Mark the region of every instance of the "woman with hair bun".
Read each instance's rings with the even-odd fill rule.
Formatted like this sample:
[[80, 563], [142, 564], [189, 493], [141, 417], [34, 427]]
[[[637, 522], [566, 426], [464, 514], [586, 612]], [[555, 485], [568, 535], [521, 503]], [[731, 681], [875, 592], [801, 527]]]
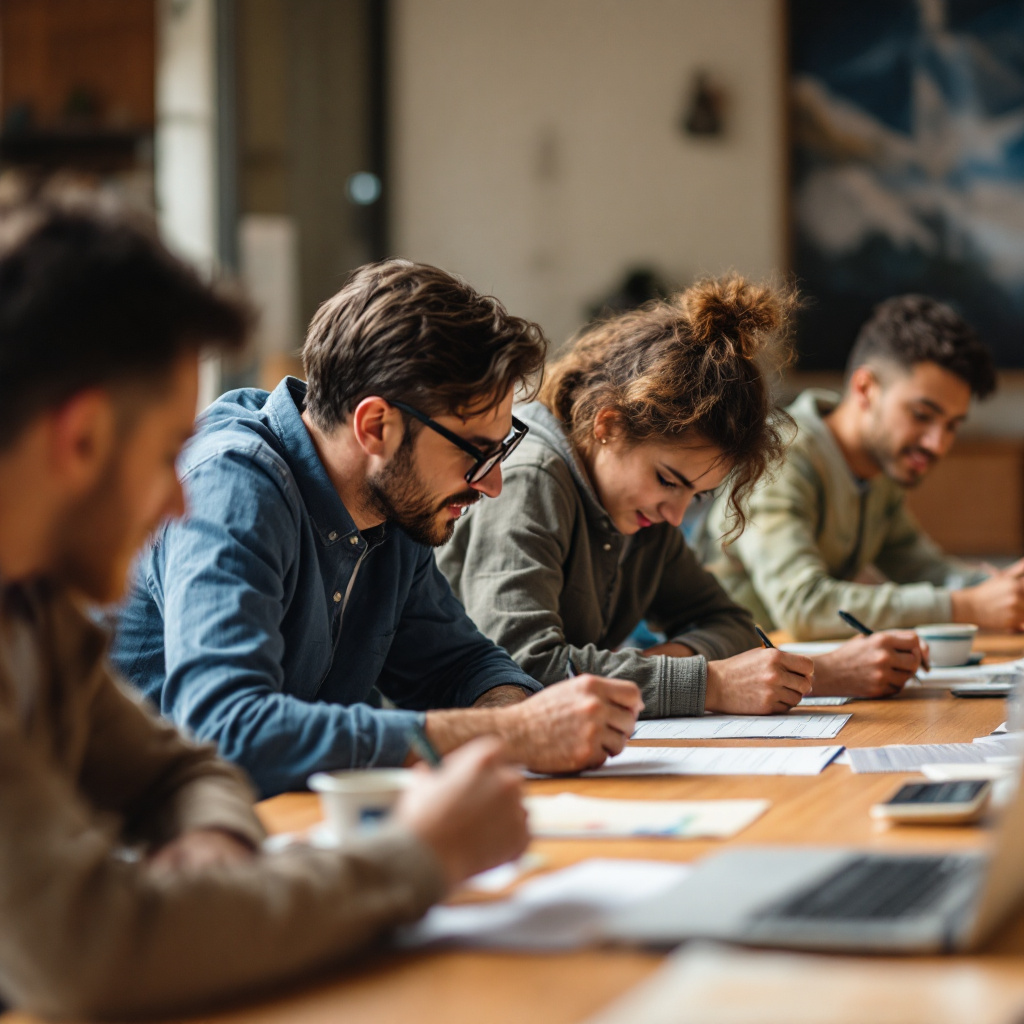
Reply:
[[[878, 696], [897, 690], [921, 663], [915, 634], [876, 634], [816, 660], [760, 646], [750, 614], [734, 603], [686, 545], [679, 527], [688, 505], [728, 487], [734, 531], [743, 529], [743, 497], [783, 454], [788, 417], [774, 410], [767, 375], [791, 359], [787, 328], [796, 300], [793, 292], [732, 277], [702, 281], [669, 300], [654, 303], [587, 327], [549, 371], [537, 400], [516, 410], [531, 432], [503, 466], [504, 492], [498, 500], [475, 505], [457, 526], [452, 542], [438, 552], [438, 562], [479, 628], [511, 653], [524, 670], [544, 684], [560, 681], [572, 670], [635, 680], [641, 687], [647, 718], [704, 713], [766, 714], [786, 711], [808, 693]], [[643, 651], [617, 648], [644, 618], [666, 633], [668, 641]]]

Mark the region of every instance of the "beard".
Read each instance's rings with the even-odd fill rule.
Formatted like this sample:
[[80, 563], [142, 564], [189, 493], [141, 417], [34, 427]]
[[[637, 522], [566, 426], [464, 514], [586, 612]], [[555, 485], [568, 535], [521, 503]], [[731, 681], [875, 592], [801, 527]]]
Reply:
[[[906, 489], [913, 489], [921, 483], [931, 470], [937, 460], [935, 456], [915, 445], [907, 445], [897, 449], [893, 448], [880, 438], [875, 438], [865, 447], [871, 458], [887, 477]], [[918, 470], [908, 465], [904, 460], [909, 455], [919, 455], [925, 459], [925, 469]]]
[[454, 505], [469, 506], [480, 498], [479, 492], [468, 488], [439, 501], [434, 499], [417, 474], [411, 441], [407, 434], [390, 462], [378, 474], [366, 480], [363, 496], [364, 506], [384, 520], [400, 526], [415, 542], [432, 547], [440, 547], [450, 541], [454, 531], [456, 520], [445, 514], [448, 507]]
[[[935, 455], [914, 444], [908, 444], [898, 448], [893, 445], [880, 420], [876, 418], [864, 441], [864, 450], [883, 474], [891, 480], [906, 489], [913, 489], [921, 483], [938, 461]], [[904, 460], [909, 455], [920, 455], [925, 461], [925, 468], [919, 470], [907, 464]]]

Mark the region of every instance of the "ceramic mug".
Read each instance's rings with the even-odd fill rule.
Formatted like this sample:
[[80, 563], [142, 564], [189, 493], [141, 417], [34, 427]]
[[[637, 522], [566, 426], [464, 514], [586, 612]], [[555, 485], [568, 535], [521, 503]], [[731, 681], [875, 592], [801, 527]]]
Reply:
[[336, 842], [343, 842], [357, 834], [377, 827], [387, 818], [410, 781], [412, 773], [406, 769], [363, 769], [316, 773], [308, 779], [309, 788], [319, 794], [327, 830]]
[[977, 625], [960, 623], [924, 624], [916, 628], [916, 634], [928, 644], [930, 662], [933, 667], [951, 667], [964, 665], [968, 662], [975, 635], [978, 630]]

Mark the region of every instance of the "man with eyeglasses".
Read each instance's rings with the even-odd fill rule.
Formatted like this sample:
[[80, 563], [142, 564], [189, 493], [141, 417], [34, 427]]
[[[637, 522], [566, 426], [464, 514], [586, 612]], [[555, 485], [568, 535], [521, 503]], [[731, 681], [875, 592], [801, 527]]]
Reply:
[[250, 388], [228, 393], [207, 409], [179, 464], [189, 504], [188, 518], [163, 527], [139, 563], [131, 596], [120, 612], [113, 657], [120, 670], [170, 718], [247, 770], [264, 796], [301, 787], [316, 770], [408, 764], [410, 728], [418, 723], [441, 754], [485, 733], [503, 737], [512, 758], [539, 772], [573, 771], [597, 765], [623, 748], [642, 705], [635, 684], [586, 675], [543, 689], [473, 625], [435, 565], [432, 548], [446, 543], [467, 506], [501, 491], [500, 464], [527, 431], [511, 414], [513, 393], [539, 376], [547, 348], [541, 330], [437, 268], [396, 260], [361, 268], [312, 320], [302, 352], [308, 384], [287, 377], [271, 394]]

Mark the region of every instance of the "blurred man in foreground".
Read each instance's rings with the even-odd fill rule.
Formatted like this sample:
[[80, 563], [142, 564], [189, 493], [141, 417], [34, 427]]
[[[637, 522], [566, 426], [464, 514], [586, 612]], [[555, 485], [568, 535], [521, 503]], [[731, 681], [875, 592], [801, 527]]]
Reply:
[[120, 597], [134, 551], [161, 520], [184, 510], [174, 462], [193, 425], [199, 346], [240, 344], [246, 327], [242, 310], [204, 285], [144, 231], [90, 213], [34, 208], [0, 216], [0, 1002], [54, 1016], [105, 1017], [164, 1014], [254, 989], [331, 964], [401, 922], [414, 920], [462, 878], [521, 853], [527, 839], [518, 775], [504, 765], [498, 741], [482, 739], [455, 752], [440, 771], [419, 777], [396, 810], [394, 825], [336, 852], [301, 848], [273, 857], [259, 855], [262, 834], [244, 778], [207, 748], [190, 744], [123, 693], [105, 662], [105, 638], [83, 613], [83, 602], [107, 602]]

